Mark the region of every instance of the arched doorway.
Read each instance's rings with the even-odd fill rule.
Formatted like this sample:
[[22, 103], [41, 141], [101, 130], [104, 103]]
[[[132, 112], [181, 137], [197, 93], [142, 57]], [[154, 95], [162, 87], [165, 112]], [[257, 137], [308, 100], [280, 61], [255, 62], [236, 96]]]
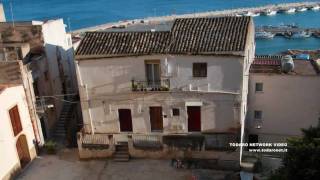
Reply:
[[21, 168], [25, 167], [25, 165], [26, 165], [30, 162], [31, 158], [29, 152], [29, 150], [26, 137], [25, 135], [20, 135], [16, 143], [16, 147], [18, 154], [21, 166]]

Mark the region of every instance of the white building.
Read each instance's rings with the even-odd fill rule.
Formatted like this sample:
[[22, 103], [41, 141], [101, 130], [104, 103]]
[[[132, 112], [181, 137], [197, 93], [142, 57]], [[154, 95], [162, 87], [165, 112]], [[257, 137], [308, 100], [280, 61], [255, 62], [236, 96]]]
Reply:
[[248, 106], [249, 110], [247, 118], [248, 126], [249, 141], [254, 142], [285, 142], [286, 138], [294, 136], [302, 136], [301, 128], [307, 128], [318, 124], [320, 116], [320, 105], [319, 98], [320, 84], [319, 69], [315, 62], [311, 60], [294, 60], [294, 69], [287, 74], [282, 71], [280, 57], [260, 57], [255, 60], [251, 67], [250, 74], [249, 87]]
[[[129, 143], [129, 155], [136, 157], [170, 157], [177, 156], [182, 152], [206, 154], [210, 150], [218, 150], [210, 155], [219, 159], [228, 159], [228, 155], [221, 150], [230, 149], [228, 142], [239, 142], [244, 128], [244, 119], [246, 112], [246, 101], [249, 67], [253, 60], [255, 47], [253, 21], [248, 17], [222, 17], [218, 18], [204, 18], [176, 19], [169, 31], [142, 32], [87, 32], [76, 52], [77, 72], [84, 126], [78, 142], [80, 157], [84, 158], [117, 155], [117, 145]], [[235, 157], [239, 158], [239, 152], [237, 152]], [[154, 150], [148, 152], [148, 147]]]
[[36, 157], [36, 149], [35, 144], [36, 140], [35, 133], [37, 125], [32, 122], [30, 115], [30, 113], [26, 99], [27, 98], [24, 89], [23, 85], [13, 85], [5, 84], [7, 85], [0, 84], [0, 115], [1, 119], [0, 124], [1, 128], [0, 135], [0, 179], [4, 180], [13, 178], [19, 171], [22, 168], [29, 162]]
[[[2, 23], [0, 24], [1, 40], [0, 61], [4, 62], [15, 61], [21, 61], [32, 74], [32, 79], [28, 80], [33, 84], [34, 93], [37, 98], [38, 104], [42, 104], [42, 111], [39, 111], [45, 137], [51, 137], [54, 133], [55, 128], [61, 119], [62, 122], [60, 128], [64, 134], [64, 118], [61, 114], [68, 114], [70, 109], [68, 105], [64, 105], [63, 100], [68, 99], [62, 95], [67, 94], [77, 94], [77, 88], [73, 56], [73, 50], [71, 38], [71, 35], [66, 33], [65, 26], [62, 19], [56, 19], [58, 20], [38, 21], [16, 22], [14, 24], [10, 22]], [[63, 111], [67, 109], [67, 113]]]

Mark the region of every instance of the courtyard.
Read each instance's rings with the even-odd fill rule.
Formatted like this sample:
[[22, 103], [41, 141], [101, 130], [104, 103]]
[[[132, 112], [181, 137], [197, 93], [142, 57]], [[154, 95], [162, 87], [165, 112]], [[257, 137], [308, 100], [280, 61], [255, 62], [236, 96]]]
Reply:
[[57, 155], [49, 155], [45, 154], [39, 156], [27, 166], [17, 178], [19, 180], [36, 180], [40, 179], [51, 180], [102, 180], [106, 179], [111, 180], [185, 180], [191, 180], [194, 173], [199, 177], [204, 177], [198, 179], [217, 179], [215, 180], [225, 179], [226, 175], [233, 173], [231, 172], [225, 171], [185, 169], [177, 169], [171, 166], [171, 160], [133, 159], [128, 162], [115, 162], [111, 159], [85, 160], [79, 161], [77, 153], [77, 149], [61, 149]]
[[110, 159], [104, 160], [87, 160], [79, 161], [76, 149], [64, 149], [56, 155], [42, 155], [38, 157], [24, 169], [17, 179], [32, 180], [40, 179], [53, 180], [87, 180], [85, 179], [96, 180], [104, 179], [113, 180], [146, 180], [150, 179], [157, 180], [169, 179], [180, 180], [190, 179], [191, 175], [191, 170], [183, 169], [176, 169], [170, 166], [170, 160], [155, 160], [133, 159], [128, 162], [115, 162]]

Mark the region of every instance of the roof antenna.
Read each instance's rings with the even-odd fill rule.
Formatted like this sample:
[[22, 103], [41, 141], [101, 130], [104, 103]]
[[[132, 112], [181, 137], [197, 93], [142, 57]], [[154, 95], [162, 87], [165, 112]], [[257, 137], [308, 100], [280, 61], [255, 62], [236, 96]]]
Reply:
[[15, 31], [15, 25], [13, 12], [13, 8], [12, 1], [10, 1], [10, 8], [12, 23], [13, 28]]

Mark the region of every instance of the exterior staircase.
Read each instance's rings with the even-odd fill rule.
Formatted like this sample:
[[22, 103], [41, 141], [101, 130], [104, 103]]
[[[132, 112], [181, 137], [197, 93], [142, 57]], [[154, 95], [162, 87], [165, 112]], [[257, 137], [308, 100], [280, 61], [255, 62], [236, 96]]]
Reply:
[[113, 160], [117, 162], [128, 162], [130, 158], [128, 146], [128, 142], [120, 142], [120, 143], [116, 145], [116, 150], [114, 154], [113, 155]]
[[[73, 103], [65, 102], [64, 101], [62, 110], [55, 128], [54, 135], [53, 133], [54, 138], [59, 139], [65, 139], [67, 134], [67, 128], [68, 122], [70, 122], [73, 117], [73, 113], [72, 112], [74, 104]], [[75, 97], [73, 95], [72, 97], [66, 98], [64, 99], [67, 101], [73, 102], [75, 101]]]

